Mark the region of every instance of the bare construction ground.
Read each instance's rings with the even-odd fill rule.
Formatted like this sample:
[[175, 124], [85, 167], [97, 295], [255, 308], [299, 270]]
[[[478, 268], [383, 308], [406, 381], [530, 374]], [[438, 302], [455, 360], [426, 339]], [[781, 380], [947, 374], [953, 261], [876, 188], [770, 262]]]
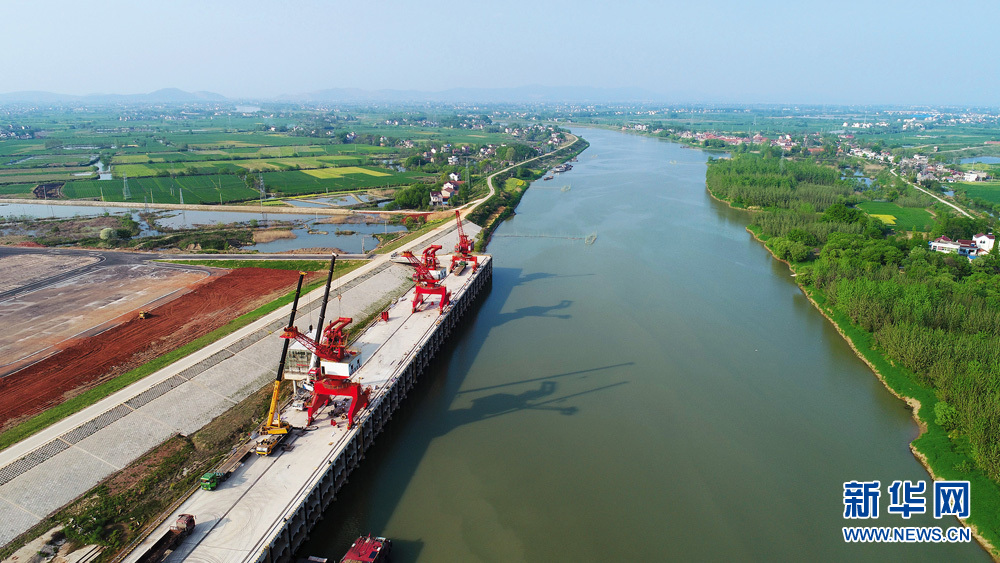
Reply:
[[[209, 274], [193, 269], [188, 270], [149, 264], [105, 266], [80, 276], [71, 278], [37, 290], [0, 301], [0, 323], [4, 325], [3, 353], [0, 357], [0, 376], [4, 376], [57, 352], [71, 339], [96, 334], [128, 319], [122, 316], [155, 303], [161, 304], [187, 291], [190, 286], [204, 279]], [[41, 278], [37, 263], [48, 263], [47, 277], [66, 269], [64, 258], [77, 261], [74, 267], [85, 265], [90, 258], [31, 255], [7, 257], [3, 261], [27, 258], [31, 266], [12, 269], [23, 270], [21, 286]], [[0, 279], [6, 280], [6, 272], [0, 272]]]
[[0, 292], [5, 292], [22, 287], [30, 283], [42, 280], [52, 276], [83, 267], [97, 262], [99, 258], [88, 256], [79, 256], [31, 254], [0, 257]]

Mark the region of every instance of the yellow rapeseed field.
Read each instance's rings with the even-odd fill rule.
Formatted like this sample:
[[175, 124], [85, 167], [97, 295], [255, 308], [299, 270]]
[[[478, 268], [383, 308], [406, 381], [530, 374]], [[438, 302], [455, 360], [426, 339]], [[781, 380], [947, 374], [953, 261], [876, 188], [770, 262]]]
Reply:
[[894, 215], [880, 214], [872, 214], [871, 216], [879, 219], [887, 225], [895, 225], [896, 218]]
[[321, 179], [340, 178], [349, 174], [364, 174], [377, 177], [388, 176], [388, 173], [380, 172], [357, 167], [337, 167], [335, 168], [327, 168], [308, 170], [303, 170], [303, 172], [310, 175]]

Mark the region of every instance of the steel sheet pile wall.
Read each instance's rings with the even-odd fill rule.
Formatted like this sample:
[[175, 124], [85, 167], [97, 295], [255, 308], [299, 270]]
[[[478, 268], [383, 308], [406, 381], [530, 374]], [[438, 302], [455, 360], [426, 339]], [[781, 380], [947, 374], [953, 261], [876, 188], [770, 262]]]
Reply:
[[475, 300], [492, 281], [492, 260], [488, 258], [474, 275], [474, 279], [455, 296], [449, 309], [439, 320], [432, 331], [407, 354], [391, 380], [391, 384], [380, 391], [366, 410], [361, 413], [355, 431], [339, 454], [329, 461], [325, 470], [304, 486], [308, 489], [301, 503], [272, 535], [261, 540], [257, 563], [283, 563], [291, 561], [296, 550], [307, 539], [308, 533], [327, 507], [336, 499], [336, 494], [347, 481], [348, 476], [364, 457], [364, 452], [373, 444], [375, 437], [383, 428], [451, 332]]

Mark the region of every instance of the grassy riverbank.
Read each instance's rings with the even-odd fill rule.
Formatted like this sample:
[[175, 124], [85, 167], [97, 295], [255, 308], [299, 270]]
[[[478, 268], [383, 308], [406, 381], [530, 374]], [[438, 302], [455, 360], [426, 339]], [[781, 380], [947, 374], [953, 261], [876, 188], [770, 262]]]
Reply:
[[[890, 391], [909, 405], [921, 430], [920, 436], [911, 443], [910, 448], [934, 479], [970, 481], [971, 490], [971, 515], [965, 522], [994, 560], [1000, 558], [1000, 487], [990, 474], [991, 462], [990, 450], [961, 417], [947, 400], [956, 401], [954, 393], [937, 385], [933, 376], [919, 374], [907, 367], [915, 362], [893, 359], [887, 354], [884, 330], [893, 314], [879, 311], [862, 313], [854, 287], [869, 275], [886, 283], [902, 272], [901, 264], [909, 265], [911, 276], [917, 272], [918, 259], [924, 259], [923, 239], [908, 244], [905, 237], [886, 237], [881, 227], [850, 211], [851, 207], [836, 198], [822, 206], [823, 214], [814, 209], [804, 213], [800, 212], [802, 200], [796, 197], [796, 180], [780, 181], [782, 173], [768, 179], [760, 178], [775, 171], [766, 163], [750, 163], [753, 173], [735, 172], [727, 168], [725, 179], [710, 170], [708, 184], [710, 195], [735, 207], [746, 208], [745, 202], [719, 197], [720, 193], [733, 194], [732, 186], [741, 186], [734, 192], [749, 198], [765, 199], [780, 196], [785, 205], [750, 211], [748, 231], [770, 251], [773, 256], [789, 265], [800, 287], [817, 309], [827, 317]], [[804, 192], [813, 200], [822, 199], [816, 185], [810, 185]], [[873, 319], [881, 323], [875, 331], [860, 325]], [[958, 280], [965, 265], [941, 262], [940, 266], [958, 268]], [[904, 307], [917, 308], [920, 303], [912, 302]], [[838, 221], [847, 233], [837, 228]], [[983, 277], [997, 275], [983, 272]]]

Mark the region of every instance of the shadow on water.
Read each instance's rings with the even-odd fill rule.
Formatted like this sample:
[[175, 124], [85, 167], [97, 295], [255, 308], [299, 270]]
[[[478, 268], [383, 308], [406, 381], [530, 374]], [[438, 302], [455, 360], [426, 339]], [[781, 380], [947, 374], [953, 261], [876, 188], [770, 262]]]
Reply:
[[560, 374], [528, 379], [485, 387], [471, 389], [460, 391], [455, 394], [459, 395], [478, 392], [540, 381], [546, 381], [551, 379], [576, 375], [582, 375], [622, 367], [634, 365], [634, 362], [623, 362], [606, 366], [581, 370], [577, 370]]
[[[341, 556], [360, 534], [383, 534], [433, 440], [465, 425], [509, 414], [531, 410], [548, 411], [565, 416], [577, 415], [579, 407], [566, 403], [575, 398], [627, 384], [627, 380], [608, 383], [567, 395], [559, 395], [559, 378], [574, 376], [584, 379], [595, 375], [614, 376], [616, 369], [632, 365], [627, 362], [531, 378], [480, 388], [461, 390], [467, 371], [458, 364], [471, 364], [485, 341], [485, 334], [500, 323], [533, 315], [566, 318], [570, 315], [548, 315], [550, 311], [568, 309], [573, 303], [566, 300], [555, 306], [522, 308], [506, 317], [499, 312], [514, 286], [553, 276], [547, 274], [519, 276], [519, 271], [507, 268], [502, 274], [507, 283], [493, 285], [491, 293], [471, 306], [387, 426], [380, 437], [366, 453], [363, 461], [316, 525], [297, 556], [319, 555], [332, 558]], [[394, 562], [417, 561], [424, 544], [423, 540], [392, 537]], [[497, 392], [473, 399], [467, 408], [452, 408], [458, 396], [538, 383], [538, 387], [518, 392]]]
[[569, 308], [574, 303], [570, 300], [561, 300], [559, 304], [548, 306], [533, 306], [523, 307], [508, 313], [501, 313], [498, 317], [498, 319], [494, 326], [499, 326], [509, 322], [529, 317], [535, 317], [556, 318], [566, 320], [572, 318], [572, 315], [566, 314], [550, 314], [555, 311]]

